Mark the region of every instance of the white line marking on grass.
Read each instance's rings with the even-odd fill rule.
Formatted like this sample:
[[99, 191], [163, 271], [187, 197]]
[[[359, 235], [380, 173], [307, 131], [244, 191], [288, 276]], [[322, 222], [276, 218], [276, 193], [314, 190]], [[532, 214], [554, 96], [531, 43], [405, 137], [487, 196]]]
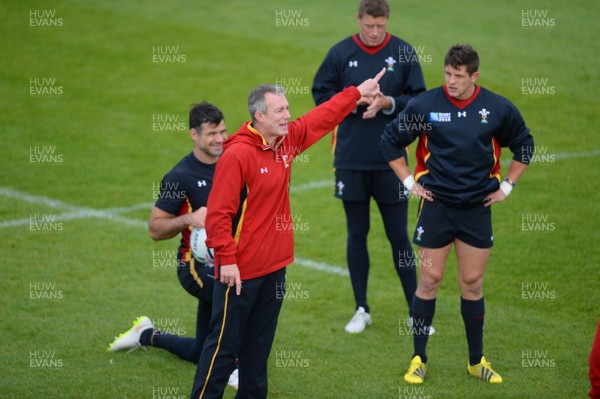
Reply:
[[300, 192], [309, 190], [322, 188], [326, 187], [330, 187], [333, 189], [334, 180], [332, 179], [330, 180], [324, 180], [310, 181], [307, 183], [302, 184], [295, 186], [290, 187], [290, 192]]
[[[55, 209], [70, 211], [56, 216], [57, 220], [63, 221], [70, 220], [77, 220], [89, 218], [94, 218], [108, 220], [131, 226], [147, 228], [148, 225], [146, 221], [119, 216], [119, 213], [123, 213], [143, 209], [149, 209], [155, 204], [151, 203], [143, 203], [134, 205], [127, 207], [118, 207], [100, 210], [72, 205], [59, 200], [55, 200], [47, 197], [29, 194], [24, 192], [17, 191], [7, 187], [0, 187], [0, 196], [22, 200], [29, 203], [43, 205]], [[333, 274], [345, 276], [349, 275], [348, 270], [342, 267], [331, 265], [300, 257], [296, 257], [294, 264]], [[30, 224], [30, 218], [18, 219], [0, 222], [0, 228], [16, 227]], [[301, 191], [321, 187], [324, 181], [318, 181], [299, 186]], [[327, 181], [328, 186], [331, 183]]]
[[17, 199], [27, 202], [32, 203], [42, 204], [52, 208], [56, 208], [65, 210], [69, 210], [84, 209], [79, 207], [71, 205], [61, 201], [48, 198], [48, 197], [32, 195], [30, 194], [14, 190], [8, 187], [0, 187], [0, 195], [6, 197]]
[[599, 156], [600, 154], [600, 149], [590, 151], [582, 152], [560, 153], [556, 153], [556, 159], [570, 159], [574, 158], [591, 157]]
[[[117, 207], [104, 210], [98, 210], [91, 208], [77, 206], [43, 196], [34, 195], [14, 190], [7, 187], [0, 187], [0, 196], [17, 199], [30, 203], [43, 205], [55, 209], [63, 210], [68, 212], [56, 215], [57, 220], [65, 221], [66, 220], [72, 220], [88, 218], [95, 218], [115, 221], [132, 226], [147, 227], [147, 222], [135, 219], [119, 216], [122, 213], [144, 209], [150, 209], [153, 204], [149, 203], [138, 204], [127, 207]], [[30, 218], [18, 219], [0, 222], [0, 228], [15, 227], [30, 224]]]
[[[148, 226], [147, 222], [135, 219], [118, 216], [109, 209], [104, 211], [98, 210], [85, 210], [67, 213], [64, 213], [56, 215], [56, 221], [78, 220], [90, 218], [95, 218], [115, 221], [127, 225], [139, 227], [146, 227]], [[30, 218], [21, 218], [23, 219], [18, 219], [0, 222], [0, 228], [18, 227], [19, 226], [27, 225], [31, 222]]]
[[[549, 153], [542, 155], [553, 156], [555, 160], [564, 159], [571, 159], [578, 158], [593, 157], [600, 156], [600, 148], [595, 150], [579, 152], [562, 152], [554, 154]], [[501, 164], [504, 165], [510, 164], [513, 158], [501, 158]], [[536, 162], [536, 153], [534, 153], [533, 165], [534, 164], [542, 162]]]
[[298, 257], [296, 255], [294, 264], [296, 264], [307, 267], [313, 269], [327, 272], [333, 274], [337, 274], [343, 276], [349, 276], [349, 272], [346, 268], [339, 266], [330, 265], [323, 263], [314, 261], [309, 259]]

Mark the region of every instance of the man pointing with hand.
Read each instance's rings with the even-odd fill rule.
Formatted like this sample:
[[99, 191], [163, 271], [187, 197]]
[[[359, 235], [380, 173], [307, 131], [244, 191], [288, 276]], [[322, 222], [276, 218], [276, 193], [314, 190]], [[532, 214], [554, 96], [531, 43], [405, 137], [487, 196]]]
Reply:
[[228, 379], [235, 366], [235, 357], [239, 358], [239, 397], [266, 398], [268, 390], [267, 377], [267, 362], [275, 334], [278, 318], [285, 292], [286, 266], [293, 262], [293, 227], [281, 221], [291, 220], [289, 189], [293, 159], [333, 129], [353, 110], [361, 97], [376, 97], [379, 92], [379, 80], [385, 72], [385, 68], [373, 78], [366, 80], [357, 87], [352, 86], [290, 123], [289, 105], [282, 87], [274, 85], [261, 85], [252, 90], [248, 97], [248, 108], [252, 120], [243, 124], [223, 145], [224, 151], [216, 168], [213, 187], [207, 205], [206, 229], [208, 236], [206, 244], [215, 250], [215, 277], [220, 282], [215, 284], [210, 330], [201, 355], [190, 398], [221, 398]]

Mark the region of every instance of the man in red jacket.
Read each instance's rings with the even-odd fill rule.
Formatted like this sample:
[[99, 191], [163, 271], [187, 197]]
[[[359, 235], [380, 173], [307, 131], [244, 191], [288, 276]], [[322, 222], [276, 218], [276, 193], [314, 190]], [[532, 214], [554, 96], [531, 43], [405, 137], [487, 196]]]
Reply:
[[384, 68], [375, 78], [366, 80], [357, 87], [351, 86], [301, 117], [290, 122], [289, 106], [282, 87], [271, 85], [260, 85], [249, 93], [248, 106], [252, 121], [244, 123], [235, 135], [231, 136], [223, 145], [225, 150], [217, 165], [207, 207], [206, 226], [208, 236], [206, 244], [215, 251], [215, 282], [213, 298], [213, 309], [209, 335], [205, 341], [194, 382], [191, 398], [221, 398], [238, 356], [239, 382], [238, 398], [267, 398], [267, 364], [285, 291], [286, 267], [294, 261], [293, 229], [285, 228], [281, 220], [292, 220], [288, 195], [293, 159], [329, 132], [351, 112], [362, 97], [375, 97], [379, 92], [379, 80], [385, 72]]
[[593, 399], [600, 399], [600, 320], [597, 327], [596, 332], [589, 359], [589, 377], [591, 385], [591, 389], [589, 393], [589, 397]]

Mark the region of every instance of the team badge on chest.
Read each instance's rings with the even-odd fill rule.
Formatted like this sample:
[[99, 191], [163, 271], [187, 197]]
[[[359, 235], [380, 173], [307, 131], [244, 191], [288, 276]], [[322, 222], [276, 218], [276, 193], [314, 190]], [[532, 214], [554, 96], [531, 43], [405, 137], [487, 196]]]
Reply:
[[488, 123], [487, 118], [490, 114], [490, 111], [489, 111], [484, 108], [483, 109], [479, 111], [479, 115], [480, 114], [482, 118], [481, 122], [482, 124], [486, 124]]
[[386, 58], [385, 61], [387, 64], [387, 71], [392, 72], [394, 71], [394, 64], [396, 63], [395, 59], [390, 56], [391, 57]]

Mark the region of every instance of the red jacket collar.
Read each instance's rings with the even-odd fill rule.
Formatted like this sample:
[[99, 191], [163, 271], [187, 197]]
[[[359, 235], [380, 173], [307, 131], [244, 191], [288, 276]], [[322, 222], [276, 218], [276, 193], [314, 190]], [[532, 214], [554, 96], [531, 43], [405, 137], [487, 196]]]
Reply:
[[285, 138], [285, 136], [278, 138], [273, 146], [270, 145], [267, 140], [263, 137], [261, 133], [253, 127], [251, 122], [244, 122], [235, 134], [230, 136], [223, 144], [224, 149], [226, 149], [232, 144], [240, 141], [259, 147], [264, 150], [271, 149], [275, 149], [279, 147], [282, 143]]

